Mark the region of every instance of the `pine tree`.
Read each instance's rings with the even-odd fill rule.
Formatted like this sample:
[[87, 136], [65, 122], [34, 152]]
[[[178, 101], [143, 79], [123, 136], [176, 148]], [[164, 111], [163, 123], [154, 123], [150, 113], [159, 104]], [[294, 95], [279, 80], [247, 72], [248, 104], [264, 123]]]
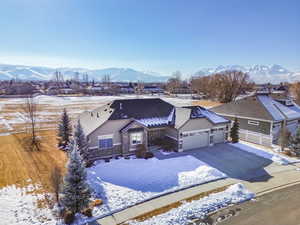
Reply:
[[297, 130], [297, 131], [294, 137], [292, 137], [291, 144], [291, 148], [294, 153], [296, 153], [296, 155], [300, 155], [300, 126]]
[[74, 136], [74, 140], [77, 144], [78, 149], [84, 161], [86, 162], [88, 158], [88, 146], [86, 138], [80, 122], [79, 119], [75, 129]]
[[90, 200], [91, 195], [90, 188], [86, 181], [86, 177], [87, 177], [84, 164], [79, 152], [77, 146], [76, 142], [73, 142], [72, 149], [69, 155], [69, 159], [66, 176], [64, 177], [63, 194], [61, 201], [66, 210], [73, 212], [74, 214], [80, 212], [85, 209], [88, 208]]
[[278, 143], [280, 146], [281, 147], [281, 151], [284, 151], [285, 148], [289, 146], [291, 139], [291, 134], [287, 129], [284, 123], [282, 127], [280, 130], [280, 134], [279, 138]]
[[70, 119], [67, 113], [66, 109], [64, 109], [62, 114], [58, 128], [58, 139], [59, 143], [58, 146], [64, 149], [67, 147], [70, 141], [71, 134], [72, 130], [70, 122]]
[[239, 142], [239, 123], [237, 118], [235, 118], [233, 125], [230, 132], [230, 135], [232, 143], [236, 143]]

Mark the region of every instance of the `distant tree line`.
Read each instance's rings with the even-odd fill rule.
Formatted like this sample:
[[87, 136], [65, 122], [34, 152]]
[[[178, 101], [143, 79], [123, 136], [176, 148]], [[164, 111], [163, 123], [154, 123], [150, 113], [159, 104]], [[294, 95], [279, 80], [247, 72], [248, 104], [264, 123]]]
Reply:
[[196, 91], [197, 93], [205, 95], [208, 98], [217, 100], [223, 103], [227, 103], [232, 101], [236, 99], [240, 95], [252, 90], [254, 86], [254, 83], [250, 81], [248, 74], [241, 71], [223, 71], [225, 72], [217, 73], [212, 75], [199, 77], [194, 77], [191, 81], [192, 89]]

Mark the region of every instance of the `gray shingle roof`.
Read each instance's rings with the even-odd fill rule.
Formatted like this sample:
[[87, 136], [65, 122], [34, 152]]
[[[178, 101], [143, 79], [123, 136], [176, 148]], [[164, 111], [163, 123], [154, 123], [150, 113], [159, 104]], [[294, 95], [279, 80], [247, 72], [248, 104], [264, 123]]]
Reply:
[[276, 101], [268, 95], [263, 95], [259, 94], [257, 95], [248, 97], [218, 106], [211, 109], [213, 111], [222, 115], [234, 116], [241, 117], [246, 117], [259, 119], [273, 121], [281, 121], [285, 119], [291, 120], [300, 118], [300, 113], [293, 110]]

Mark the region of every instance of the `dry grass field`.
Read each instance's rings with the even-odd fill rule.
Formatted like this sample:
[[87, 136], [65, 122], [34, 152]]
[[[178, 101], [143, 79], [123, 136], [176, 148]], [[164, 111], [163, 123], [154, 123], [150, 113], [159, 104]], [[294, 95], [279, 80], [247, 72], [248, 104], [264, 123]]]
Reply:
[[56, 134], [54, 130], [50, 131], [42, 131], [38, 133], [41, 138], [41, 151], [30, 151], [24, 147], [24, 142], [26, 135], [25, 133], [6, 135], [8, 136], [0, 136], [0, 188], [9, 185], [15, 184], [22, 187], [31, 183], [33, 184], [40, 183], [45, 191], [51, 192], [52, 190], [50, 183], [50, 175], [53, 168], [56, 165], [64, 171], [66, 160], [66, 155], [63, 151], [56, 149]]

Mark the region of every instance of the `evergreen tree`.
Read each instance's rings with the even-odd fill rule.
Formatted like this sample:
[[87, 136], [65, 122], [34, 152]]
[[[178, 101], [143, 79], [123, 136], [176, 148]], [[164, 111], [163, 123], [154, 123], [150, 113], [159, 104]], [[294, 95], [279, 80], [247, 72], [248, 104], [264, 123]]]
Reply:
[[89, 186], [86, 181], [86, 177], [87, 177], [84, 164], [79, 152], [77, 146], [76, 142], [73, 142], [72, 148], [69, 154], [69, 160], [67, 168], [67, 172], [64, 178], [63, 193], [61, 200], [61, 202], [67, 211], [68, 210], [72, 212], [72, 213], [76, 213], [80, 212], [85, 209], [88, 208], [90, 200], [91, 194]]
[[230, 132], [230, 135], [232, 143], [237, 143], [239, 140], [239, 123], [237, 118], [235, 118], [233, 125]]
[[88, 146], [86, 138], [80, 122], [79, 119], [75, 129], [74, 136], [74, 140], [77, 144], [78, 149], [84, 161], [87, 161], [88, 157]]
[[284, 123], [280, 130], [280, 134], [279, 138], [278, 143], [281, 147], [281, 151], [284, 151], [285, 148], [289, 146], [291, 139], [291, 134], [286, 128], [285, 124]]
[[58, 128], [58, 142], [59, 140], [58, 146], [64, 149], [66, 148], [70, 141], [71, 134], [72, 130], [69, 116], [68, 115], [66, 109], [64, 109], [62, 114]]
[[291, 142], [291, 148], [294, 153], [296, 153], [296, 155], [300, 155], [300, 126], [297, 130], [297, 131], [294, 137], [290, 138], [292, 139]]

